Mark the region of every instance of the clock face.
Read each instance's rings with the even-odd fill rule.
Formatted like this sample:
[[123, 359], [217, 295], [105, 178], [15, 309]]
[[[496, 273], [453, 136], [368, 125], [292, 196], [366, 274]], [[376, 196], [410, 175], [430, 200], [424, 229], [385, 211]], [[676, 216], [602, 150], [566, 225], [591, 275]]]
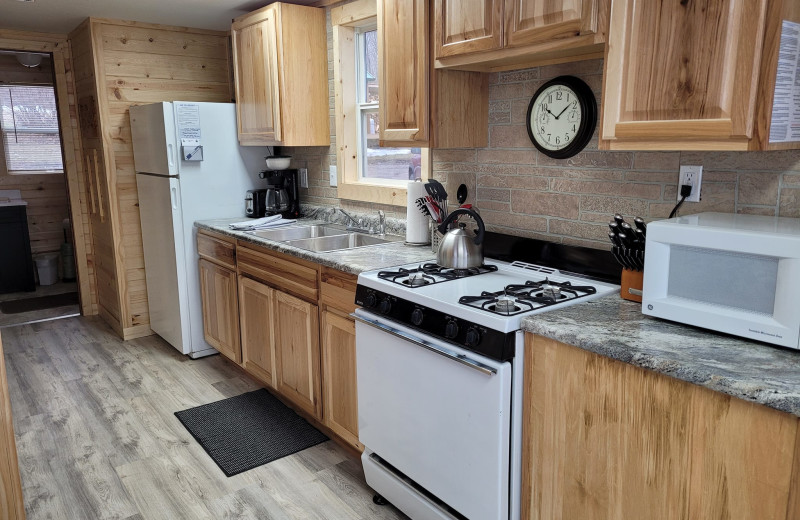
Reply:
[[565, 85], [558, 84], [547, 88], [534, 98], [534, 104], [530, 124], [533, 128], [534, 137], [539, 144], [548, 150], [561, 150], [573, 142], [581, 125], [582, 117], [582, 109], [578, 98], [573, 90]]
[[569, 76], [561, 76], [546, 83], [539, 88], [531, 100], [528, 110], [527, 124], [529, 137], [538, 150], [547, 155], [559, 159], [573, 156], [582, 150], [591, 139], [597, 120], [597, 112], [596, 101], [590, 88], [580, 79]]

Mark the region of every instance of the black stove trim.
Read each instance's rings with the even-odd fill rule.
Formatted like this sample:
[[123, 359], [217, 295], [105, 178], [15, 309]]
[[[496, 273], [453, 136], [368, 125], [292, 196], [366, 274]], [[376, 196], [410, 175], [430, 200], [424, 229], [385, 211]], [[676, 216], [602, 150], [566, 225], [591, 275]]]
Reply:
[[487, 231], [484, 237], [483, 245], [484, 257], [509, 262], [519, 261], [555, 269], [563, 272], [572, 273], [603, 282], [620, 285], [622, 268], [609, 250], [603, 250], [563, 244]]
[[[515, 339], [516, 331], [505, 333], [478, 325], [471, 321], [443, 313], [437, 310], [358, 284], [356, 290], [355, 303], [376, 314], [402, 325], [435, 337], [441, 340], [501, 362], [510, 361], [515, 356]], [[479, 333], [480, 341], [475, 345], [471, 345], [468, 339], [468, 331], [475, 329]], [[418, 326], [413, 323], [411, 316], [418, 308], [423, 314], [424, 318]], [[454, 338], [448, 337], [445, 332], [449, 323], [454, 323], [458, 331]], [[385, 301], [389, 301], [388, 312], [380, 303]]]

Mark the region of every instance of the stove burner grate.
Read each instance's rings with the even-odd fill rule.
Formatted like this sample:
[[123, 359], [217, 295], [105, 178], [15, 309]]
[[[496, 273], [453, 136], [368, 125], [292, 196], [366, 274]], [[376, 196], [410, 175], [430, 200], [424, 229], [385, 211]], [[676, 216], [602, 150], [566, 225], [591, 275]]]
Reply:
[[502, 291], [492, 292], [483, 291], [480, 296], [464, 296], [459, 299], [459, 303], [504, 316], [513, 316], [518, 314], [554, 304], [570, 299], [575, 299], [596, 293], [596, 288], [592, 286], [573, 286], [570, 281], [562, 282], [556, 282], [546, 279], [538, 281], [527, 281], [523, 284], [512, 284], [505, 287]]
[[415, 288], [433, 284], [497, 271], [497, 266], [484, 264], [478, 267], [463, 269], [457, 269], [447, 268], [431, 263], [425, 263], [415, 269], [399, 268], [395, 270], [378, 271], [379, 278], [411, 288]]

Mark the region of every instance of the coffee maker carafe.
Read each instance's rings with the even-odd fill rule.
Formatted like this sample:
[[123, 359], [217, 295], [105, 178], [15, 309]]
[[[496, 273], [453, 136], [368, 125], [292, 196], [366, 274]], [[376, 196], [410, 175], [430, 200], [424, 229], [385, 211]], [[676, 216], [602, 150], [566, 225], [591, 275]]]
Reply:
[[265, 202], [264, 206], [266, 215], [272, 215], [285, 212], [289, 209], [289, 196], [285, 186], [285, 181], [283, 176], [276, 176], [274, 177], [268, 177], [265, 190]]

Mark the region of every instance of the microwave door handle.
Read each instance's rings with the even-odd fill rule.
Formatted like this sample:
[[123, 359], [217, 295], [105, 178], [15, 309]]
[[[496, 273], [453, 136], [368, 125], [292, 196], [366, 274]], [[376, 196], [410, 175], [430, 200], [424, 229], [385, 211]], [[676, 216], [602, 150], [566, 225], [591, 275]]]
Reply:
[[418, 338], [405, 332], [375, 321], [364, 318], [355, 314], [350, 314], [351, 317], [360, 322], [409, 342], [464, 365], [487, 375], [497, 375], [496, 369], [462, 355], [456, 354], [440, 348], [420, 338]]

